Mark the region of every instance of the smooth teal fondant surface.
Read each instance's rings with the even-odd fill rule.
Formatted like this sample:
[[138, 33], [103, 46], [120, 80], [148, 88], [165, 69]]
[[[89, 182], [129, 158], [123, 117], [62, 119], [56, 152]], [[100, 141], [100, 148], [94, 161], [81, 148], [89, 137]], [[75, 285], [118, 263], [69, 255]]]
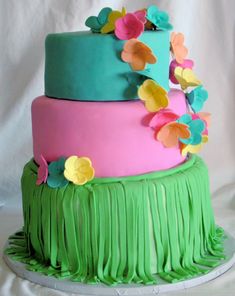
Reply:
[[155, 80], [163, 87], [167, 90], [169, 89], [169, 32], [146, 31], [140, 36], [139, 40], [149, 46], [157, 57], [157, 63], [153, 65], [147, 64], [146, 69], [140, 73], [144, 75], [144, 77], [135, 74], [127, 63], [123, 62], [120, 57], [125, 41], [118, 40], [113, 34], [97, 34], [89, 32], [81, 32], [49, 34], [46, 39], [45, 87], [45, 95], [50, 97], [88, 101], [118, 101], [134, 99], [137, 97], [137, 89], [136, 85], [146, 76]]

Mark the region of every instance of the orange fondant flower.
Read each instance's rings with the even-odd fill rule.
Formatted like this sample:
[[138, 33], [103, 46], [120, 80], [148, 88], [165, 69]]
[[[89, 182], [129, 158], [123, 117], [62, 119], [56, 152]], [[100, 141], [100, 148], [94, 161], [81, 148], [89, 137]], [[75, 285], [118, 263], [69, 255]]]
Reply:
[[191, 135], [191, 134], [187, 125], [185, 124], [180, 123], [176, 122], [171, 122], [171, 123], [164, 125], [157, 134], [157, 140], [161, 142], [166, 147], [171, 148], [169, 147], [174, 147], [179, 145], [179, 138], [184, 139], [188, 139]]
[[136, 71], [140, 71], [145, 69], [146, 63], [152, 64], [156, 63], [157, 60], [153, 53], [151, 49], [143, 43], [138, 40], [133, 38], [126, 42], [124, 46], [124, 50], [122, 52], [121, 56], [122, 60], [130, 64], [133, 70]]
[[178, 63], [182, 64], [188, 53], [188, 49], [184, 46], [184, 35], [181, 33], [177, 33], [173, 32], [171, 35], [171, 48], [173, 55], [174, 53], [175, 59]]

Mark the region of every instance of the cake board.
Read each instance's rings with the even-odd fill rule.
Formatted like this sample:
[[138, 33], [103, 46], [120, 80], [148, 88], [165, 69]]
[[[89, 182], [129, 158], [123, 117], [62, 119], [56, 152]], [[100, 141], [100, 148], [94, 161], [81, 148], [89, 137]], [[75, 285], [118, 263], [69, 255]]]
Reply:
[[[210, 281], [225, 273], [227, 271], [235, 264], [235, 239], [229, 233], [225, 232], [227, 238], [224, 243], [226, 259], [221, 261], [220, 265], [212, 269], [209, 273], [186, 280], [175, 283], [168, 283], [159, 278], [158, 281], [158, 285], [129, 285], [122, 284], [112, 287], [101, 284], [95, 285], [85, 284], [64, 280], [60, 280], [52, 276], [45, 276], [45, 275], [27, 270], [26, 265], [20, 262], [12, 260], [8, 255], [4, 254], [3, 257], [8, 267], [20, 277], [28, 280], [32, 282], [49, 288], [72, 293], [76, 293], [80, 295], [112, 296], [127, 295], [135, 296], [136, 295], [156, 295], [172, 291], [178, 291], [197, 286]], [[4, 250], [8, 247], [9, 243], [8, 241], [5, 246]]]

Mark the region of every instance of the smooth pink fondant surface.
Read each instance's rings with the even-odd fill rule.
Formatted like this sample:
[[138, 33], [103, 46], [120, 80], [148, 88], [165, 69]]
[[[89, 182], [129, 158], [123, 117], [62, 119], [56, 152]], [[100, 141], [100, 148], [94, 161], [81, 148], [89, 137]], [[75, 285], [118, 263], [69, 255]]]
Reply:
[[[38, 164], [41, 153], [48, 162], [57, 160], [61, 156], [67, 157], [73, 155], [89, 157], [92, 161], [96, 177], [110, 177], [127, 176], [168, 169], [182, 163], [185, 159], [180, 153], [179, 148], [166, 148], [154, 138], [154, 130], [143, 124], [143, 119], [148, 113], [141, 101], [115, 102], [84, 102], [53, 99], [42, 96], [34, 100], [32, 106], [32, 119], [33, 135], [34, 157]], [[170, 108], [179, 115], [185, 114], [186, 110], [185, 94], [179, 90], [171, 90], [169, 94], [170, 100]]]

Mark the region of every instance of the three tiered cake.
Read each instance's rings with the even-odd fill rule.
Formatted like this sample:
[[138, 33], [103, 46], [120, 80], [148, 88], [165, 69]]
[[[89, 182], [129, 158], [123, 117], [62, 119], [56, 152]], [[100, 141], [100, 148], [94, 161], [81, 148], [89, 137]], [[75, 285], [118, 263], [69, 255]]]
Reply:
[[[172, 28], [167, 14], [153, 5], [145, 9], [130, 13], [103, 8], [97, 16], [88, 17], [86, 24], [92, 31], [87, 32], [59, 33], [48, 35], [46, 39], [45, 84], [45, 95], [35, 99], [32, 104], [32, 122], [34, 158], [27, 163], [23, 171], [22, 186], [24, 225], [22, 230], [10, 238], [10, 245], [7, 252], [12, 258], [25, 263], [29, 270], [73, 281], [97, 284], [116, 285], [121, 283], [158, 284], [159, 277], [168, 282], [176, 282], [207, 273], [224, 259], [223, 230], [215, 225], [210, 196], [207, 167], [196, 154], [208, 140], [208, 129], [210, 114], [201, 111], [208, 94], [194, 73], [192, 60], [187, 59], [188, 51], [184, 44], [184, 36], [180, 33], [169, 33]], [[175, 88], [169, 89], [169, 77]]]

